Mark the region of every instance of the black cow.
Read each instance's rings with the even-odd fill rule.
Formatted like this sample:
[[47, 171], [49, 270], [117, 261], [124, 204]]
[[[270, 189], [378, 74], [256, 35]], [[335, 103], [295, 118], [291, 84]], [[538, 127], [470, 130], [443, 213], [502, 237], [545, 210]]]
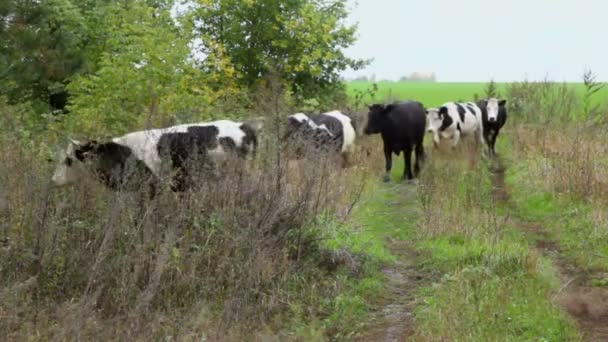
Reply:
[[477, 102], [477, 106], [481, 109], [482, 115], [483, 136], [486, 143], [487, 143], [490, 154], [494, 156], [496, 154], [495, 147], [496, 140], [501, 128], [505, 125], [507, 118], [506, 100], [499, 100], [495, 98], [490, 98], [488, 99]]
[[[406, 102], [396, 103], [386, 105], [382, 104], [376, 104], [369, 106], [368, 121], [364, 131], [366, 135], [380, 133], [383, 140], [386, 163], [386, 172], [384, 176], [384, 182], [390, 181], [390, 173], [392, 166], [392, 153], [398, 155], [403, 152], [405, 161], [404, 178], [412, 179], [420, 173], [420, 166], [425, 157], [423, 142], [425, 133], [426, 117], [425, 109], [422, 104], [416, 101], [404, 101]], [[415, 150], [416, 160], [413, 174], [411, 168], [411, 158], [412, 150]]]

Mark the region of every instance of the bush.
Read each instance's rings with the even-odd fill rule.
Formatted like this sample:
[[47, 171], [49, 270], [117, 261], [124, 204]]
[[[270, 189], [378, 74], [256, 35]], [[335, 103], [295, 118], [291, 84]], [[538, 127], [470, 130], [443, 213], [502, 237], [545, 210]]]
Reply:
[[310, 291], [339, 291], [322, 280], [327, 257], [320, 244], [323, 234], [321, 217], [333, 217], [342, 211], [347, 193], [344, 178], [334, 171], [335, 159], [315, 157], [309, 162], [295, 164], [284, 159], [275, 145], [266, 144], [255, 161], [244, 167], [242, 162], [227, 162], [218, 173], [197, 180], [192, 191], [181, 194], [164, 191], [153, 199], [147, 199], [144, 193], [112, 192], [93, 181], [86, 181], [72, 188], [56, 189], [50, 185], [51, 166], [30, 146], [3, 135], [0, 152], [0, 240], [0, 313], [11, 313], [0, 321], [0, 328], [10, 339], [29, 336], [31, 327], [47, 338], [68, 338], [79, 336], [102, 338], [148, 338], [184, 333], [202, 336], [210, 331], [221, 334], [247, 327], [258, 327], [290, 308], [290, 303]]

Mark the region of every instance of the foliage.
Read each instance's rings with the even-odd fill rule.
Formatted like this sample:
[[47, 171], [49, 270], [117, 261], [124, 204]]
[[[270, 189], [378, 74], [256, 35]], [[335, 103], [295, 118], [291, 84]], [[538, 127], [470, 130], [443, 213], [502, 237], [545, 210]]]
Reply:
[[[271, 0], [221, 0], [217, 1], [199, 0], [194, 16], [199, 35], [205, 41], [211, 40], [223, 46], [237, 72], [236, 76], [240, 84], [248, 88], [254, 87], [270, 70], [275, 71], [281, 80], [287, 81], [296, 97], [301, 100], [316, 98], [323, 103], [327, 103], [331, 98], [343, 90], [340, 80], [340, 72], [348, 68], [357, 69], [365, 65], [364, 61], [348, 58], [343, 50], [354, 43], [356, 27], [345, 25], [344, 20], [348, 14], [345, 0], [291, 0], [287, 1]], [[209, 54], [211, 46], [203, 44], [200, 51], [204, 54]]]
[[237, 340], [248, 340], [265, 327], [270, 331], [292, 331], [286, 324], [300, 311], [298, 324], [323, 321], [322, 329], [353, 329], [344, 319], [357, 319], [366, 306], [366, 296], [378, 289], [376, 273], [370, 278], [362, 264], [366, 259], [351, 254], [343, 244], [338, 252], [323, 245], [335, 237], [334, 229], [349, 229], [342, 223], [351, 188], [336, 170], [335, 160], [314, 155], [314, 162], [303, 163], [301, 170], [287, 168], [287, 160], [272, 154], [272, 146], [246, 168], [240, 163], [224, 163], [220, 173], [199, 178], [192, 191], [178, 195], [162, 190], [151, 200], [143, 192], [109, 191], [95, 182], [85, 181], [70, 188], [54, 189], [49, 182], [50, 166], [34, 148], [9, 135], [0, 132], [0, 228], [0, 314], [0, 330], [8, 340], [27, 339], [34, 334], [43, 339], [83, 338], [157, 340], [172, 336], [179, 340], [191, 338], [202, 339], [209, 334], [220, 337], [234, 335]]
[[[551, 299], [558, 293], [560, 286], [557, 271], [548, 259], [543, 258], [529, 245], [517, 227], [513, 227], [508, 219], [512, 214], [508, 205], [502, 202], [494, 191], [498, 185], [492, 166], [480, 161], [471, 162], [466, 148], [451, 152], [450, 156], [434, 154], [427, 164], [418, 189], [426, 218], [419, 228], [418, 246], [424, 255], [423, 268], [441, 274], [433, 285], [420, 289], [419, 295], [421, 303], [416, 310], [416, 337], [422, 340], [467, 340], [476, 341], [505, 340], [509, 341], [536, 340], [579, 340], [580, 336], [573, 321], [557, 308]], [[500, 151], [504, 150], [505, 139], [499, 139]]]
[[486, 98], [496, 98], [500, 96], [496, 82], [492, 79], [485, 85], [484, 90], [485, 99]]
[[0, 40], [4, 42], [0, 48], [0, 92], [7, 94], [12, 103], [30, 100], [46, 103], [55, 108], [63, 108], [67, 100], [65, 86], [71, 76], [88, 69], [86, 54], [83, 50], [87, 41], [87, 29], [86, 20], [81, 10], [71, 0], [27, 1], [8, 0], [0, 5]]
[[588, 120], [592, 120], [598, 123], [602, 120], [606, 120], [602, 113], [600, 111], [600, 107], [598, 104], [594, 104], [592, 98], [605, 87], [606, 83], [596, 82], [596, 75], [590, 70], [586, 70], [583, 76], [583, 83], [585, 87], [585, 91], [582, 102], [583, 104], [583, 110], [582, 114], [584, 119]]
[[147, 126], [164, 126], [188, 120], [200, 120], [211, 115], [211, 104], [222, 97], [237, 94], [238, 90], [232, 81], [233, 70], [222, 54], [221, 46], [213, 45], [217, 47], [204, 61], [209, 71], [204, 72], [188, 58], [190, 54], [189, 43], [192, 38], [189, 26], [176, 26], [170, 15], [170, 8], [151, 6], [145, 1], [132, 1], [125, 5], [119, 4], [108, 6], [105, 34], [108, 38], [99, 60], [99, 67], [96, 72], [76, 77], [68, 87], [74, 98], [69, 108], [74, 113], [66, 121], [64, 127], [71, 131], [92, 135], [115, 134]]

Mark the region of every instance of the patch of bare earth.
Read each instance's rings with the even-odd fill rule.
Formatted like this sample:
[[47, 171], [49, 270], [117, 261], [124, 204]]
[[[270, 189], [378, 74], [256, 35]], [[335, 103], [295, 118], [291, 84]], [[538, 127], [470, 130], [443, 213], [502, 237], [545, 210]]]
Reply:
[[540, 225], [528, 224], [518, 224], [523, 229], [540, 236], [536, 243], [537, 250], [553, 259], [558, 271], [562, 286], [553, 299], [566, 312], [576, 320], [586, 341], [608, 341], [608, 289], [591, 286], [590, 280], [593, 275], [578, 267], [564, 257], [557, 242], [548, 239], [548, 234]]
[[[419, 265], [419, 255], [412, 242], [395, 239], [388, 239], [387, 244], [390, 251], [397, 258], [396, 262], [384, 268], [383, 272], [388, 280], [388, 291], [384, 299], [368, 323], [366, 332], [356, 340], [361, 341], [375, 341], [385, 342], [406, 341], [414, 334], [415, 330], [412, 311], [417, 304], [415, 296], [417, 289], [430, 283], [431, 276], [423, 271]], [[404, 207], [408, 205], [407, 197], [411, 197], [414, 192], [411, 188], [402, 200], [389, 204], [395, 207]], [[405, 185], [405, 189], [411, 185]]]
[[402, 241], [391, 241], [389, 245], [393, 253], [398, 259], [395, 263], [382, 270], [388, 279], [388, 295], [369, 323], [366, 333], [356, 340], [363, 341], [407, 341], [415, 332], [412, 311], [416, 304], [415, 294], [418, 288], [428, 284], [428, 276], [423, 273], [417, 265], [417, 254], [410, 243]]
[[[552, 300], [571, 316], [575, 319], [586, 341], [608, 342], [608, 289], [591, 286], [590, 280], [593, 276], [567, 259], [562, 252], [558, 242], [552, 240], [547, 230], [540, 223], [513, 221], [514, 225], [523, 231], [536, 236], [535, 247], [541, 254], [551, 258], [558, 271], [562, 286]], [[505, 167], [501, 167], [491, 171], [495, 200], [508, 200], [508, 194], [504, 180]]]

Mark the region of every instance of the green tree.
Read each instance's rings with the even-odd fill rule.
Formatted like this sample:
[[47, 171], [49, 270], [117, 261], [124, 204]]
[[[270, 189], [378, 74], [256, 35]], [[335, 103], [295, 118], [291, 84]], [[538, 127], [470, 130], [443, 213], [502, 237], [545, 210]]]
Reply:
[[[355, 42], [356, 26], [345, 25], [344, 20], [348, 14], [346, 7], [346, 0], [198, 0], [198, 6], [193, 17], [196, 22], [200, 36], [221, 44], [235, 67], [239, 84], [249, 88], [253, 87], [270, 72], [276, 72], [282, 80], [290, 84], [295, 95], [301, 99], [317, 98], [322, 99], [336, 95], [343, 88], [339, 78], [340, 72], [348, 68], [358, 69], [365, 65], [366, 61], [349, 58], [344, 54], [344, 50]], [[204, 54], [208, 53], [209, 46], [203, 45], [201, 49]]]
[[85, 44], [86, 24], [80, 9], [69, 0], [52, 0], [42, 1], [26, 0], [22, 1], [10, 0], [0, 4], [0, 39], [3, 43], [0, 48], [0, 89], [13, 103], [32, 100], [41, 104], [48, 104], [56, 108], [63, 108], [67, 100], [65, 87], [71, 75], [86, 69], [86, 59], [82, 51]]
[[170, 14], [170, 4], [166, 2], [155, 2], [147, 0], [133, 0], [113, 4], [106, 7], [106, 19], [102, 35], [106, 37], [96, 71], [75, 76], [67, 88], [73, 96], [70, 107], [72, 114], [64, 119], [63, 128], [73, 132], [80, 132], [93, 136], [115, 134], [147, 126], [163, 126], [182, 121], [205, 118], [221, 97], [238, 94], [239, 90], [234, 83], [233, 70], [222, 54], [221, 46], [207, 41], [207, 46], [215, 46], [198, 66], [190, 57], [191, 53], [189, 45], [192, 39], [192, 27], [185, 25], [177, 25]]

